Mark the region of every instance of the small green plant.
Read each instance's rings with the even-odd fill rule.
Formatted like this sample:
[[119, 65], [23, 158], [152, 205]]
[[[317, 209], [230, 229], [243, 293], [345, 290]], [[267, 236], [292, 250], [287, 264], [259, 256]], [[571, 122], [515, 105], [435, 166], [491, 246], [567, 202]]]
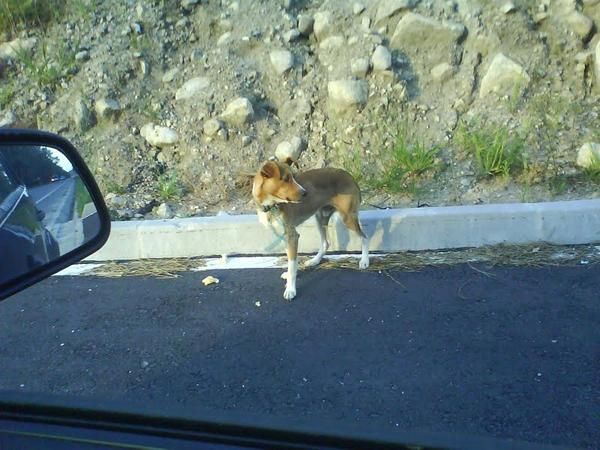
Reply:
[[70, 0], [69, 4], [70, 4], [71, 15], [77, 18], [84, 19], [88, 18], [93, 12], [93, 7], [90, 1], [82, 0]]
[[438, 170], [437, 156], [439, 152], [439, 148], [435, 146], [431, 147], [427, 147], [423, 142], [417, 140], [415, 143], [409, 143], [408, 133], [405, 128], [401, 128], [397, 131], [394, 145], [389, 159], [385, 160], [383, 173], [379, 181], [379, 188], [390, 192], [397, 193], [403, 191], [412, 192], [416, 192], [417, 188], [417, 179], [427, 172], [434, 172]]
[[11, 102], [16, 93], [14, 83], [10, 80], [6, 80], [0, 87], [0, 110], [6, 108]]
[[46, 87], [52, 90], [57, 86], [61, 79], [66, 78], [76, 70], [75, 56], [75, 52], [65, 44], [58, 46], [55, 53], [51, 55], [48, 50], [48, 45], [45, 41], [36, 55], [25, 49], [19, 49], [16, 53], [17, 60], [22, 65], [27, 76], [40, 87]]
[[553, 196], [557, 196], [563, 194], [568, 190], [569, 182], [567, 175], [558, 175], [553, 177], [548, 180], [548, 187]]
[[355, 148], [351, 150], [345, 150], [340, 157], [342, 166], [346, 171], [350, 173], [359, 185], [366, 183], [366, 177], [364, 169], [364, 163], [362, 154], [360, 148]]
[[183, 189], [177, 173], [173, 171], [169, 171], [159, 175], [157, 182], [157, 189], [159, 198], [164, 201], [173, 200], [181, 197], [183, 193]]
[[124, 186], [120, 185], [115, 182], [111, 180], [109, 180], [104, 183], [105, 187], [106, 193], [111, 193], [119, 195], [122, 195], [126, 193], [126, 189]]
[[0, 0], [0, 32], [8, 32], [12, 34], [17, 34], [18, 30], [27, 27], [44, 26], [56, 18], [60, 17], [63, 13], [65, 4], [64, 0]]
[[584, 168], [583, 172], [586, 179], [591, 182], [596, 184], [600, 184], [600, 159], [597, 155], [592, 155], [592, 159], [591, 164]]
[[463, 123], [459, 127], [456, 134], [457, 142], [464, 151], [474, 157], [482, 176], [508, 176], [518, 168], [523, 167], [524, 159], [524, 140], [518, 136], [511, 136], [508, 130], [504, 127], [500, 127], [493, 129], [489, 126], [479, 126], [476, 124], [467, 125]]

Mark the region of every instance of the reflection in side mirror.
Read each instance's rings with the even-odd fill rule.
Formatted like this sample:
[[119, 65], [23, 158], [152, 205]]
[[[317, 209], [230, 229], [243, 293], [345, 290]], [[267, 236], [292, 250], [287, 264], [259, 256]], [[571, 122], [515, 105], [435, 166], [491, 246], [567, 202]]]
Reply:
[[[0, 298], [3, 297], [4, 286], [31, 273], [42, 273], [45, 269], [56, 268], [38, 279], [56, 271], [70, 259], [66, 255], [77, 256], [78, 249], [90, 247], [90, 243], [102, 240], [98, 247], [104, 243], [108, 233], [105, 216], [100, 216], [97, 205], [104, 211], [105, 207], [97, 192], [97, 188], [87, 169], [72, 147], [62, 139], [66, 151], [62, 151], [60, 145], [52, 145], [52, 139], [40, 139], [39, 142], [0, 140]], [[55, 136], [59, 144], [61, 139]], [[58, 261], [64, 264], [52, 264]], [[47, 137], [52, 135], [40, 134]]]

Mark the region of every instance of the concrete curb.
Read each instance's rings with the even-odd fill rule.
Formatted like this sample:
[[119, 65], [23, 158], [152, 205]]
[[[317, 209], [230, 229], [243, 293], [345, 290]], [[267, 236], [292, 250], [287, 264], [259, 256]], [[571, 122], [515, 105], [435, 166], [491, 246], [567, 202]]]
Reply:
[[[374, 252], [392, 252], [410, 250], [425, 250], [470, 247], [498, 244], [520, 244], [542, 242], [557, 244], [582, 244], [600, 242], [600, 199], [557, 202], [438, 207], [362, 211], [359, 216], [365, 232], [371, 237], [370, 250]], [[209, 256], [228, 254], [285, 254], [284, 239], [258, 223], [257, 215], [218, 216], [180, 219], [114, 222], [110, 238], [104, 247], [86, 259], [92, 261]], [[360, 251], [360, 241], [348, 232], [335, 215], [329, 226], [330, 251]], [[298, 228], [301, 237], [299, 247], [301, 253], [316, 252], [319, 246], [319, 239], [314, 220], [309, 220]]]

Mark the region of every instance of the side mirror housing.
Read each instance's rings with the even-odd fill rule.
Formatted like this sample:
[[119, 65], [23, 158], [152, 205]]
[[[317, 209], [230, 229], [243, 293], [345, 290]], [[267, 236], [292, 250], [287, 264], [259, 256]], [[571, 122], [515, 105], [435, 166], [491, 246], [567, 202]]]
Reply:
[[102, 196], [90, 171], [73, 145], [67, 140], [55, 134], [34, 130], [0, 129], [0, 301], [5, 298], [55, 273], [95, 252], [103, 246], [110, 233], [110, 217]]

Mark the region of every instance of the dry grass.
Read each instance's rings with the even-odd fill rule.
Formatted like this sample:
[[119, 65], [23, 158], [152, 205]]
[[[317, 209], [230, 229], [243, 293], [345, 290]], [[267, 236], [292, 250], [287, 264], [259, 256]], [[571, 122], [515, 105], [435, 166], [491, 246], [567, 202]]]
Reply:
[[[408, 272], [421, 270], [427, 267], [461, 264], [484, 263], [489, 266], [525, 266], [532, 267], [589, 265], [600, 263], [600, 246], [589, 245], [571, 246], [556, 246], [543, 244], [525, 246], [507, 245], [451, 250], [392, 253], [381, 256], [372, 256], [370, 267], [366, 270], [387, 272], [392, 271], [401, 271]], [[110, 262], [99, 267], [88, 274], [103, 277], [116, 277], [139, 276], [162, 278], [176, 278], [181, 273], [205, 265], [203, 258], [178, 258], [174, 259], [146, 259], [124, 262]], [[326, 258], [317, 268], [304, 270], [358, 269], [356, 258], [327, 260]], [[285, 257], [280, 260], [285, 265]]]
[[177, 278], [179, 273], [189, 271], [194, 268], [200, 267], [204, 265], [204, 261], [196, 258], [176, 258], [172, 259], [143, 259], [124, 262], [111, 262], [104, 264], [90, 272], [91, 275], [114, 278], [118, 277], [137, 276], [142, 276], [158, 278]]
[[[573, 266], [585, 264], [594, 264], [600, 262], [600, 247], [591, 245], [571, 246], [556, 246], [543, 244], [539, 245], [519, 246], [515, 245], [503, 245], [452, 250], [393, 253], [378, 257], [372, 257], [370, 267], [366, 270], [377, 271], [417, 271], [429, 266], [450, 265], [479, 262], [501, 266], [526, 266], [533, 267], [556, 266]], [[324, 269], [357, 269], [356, 259], [350, 258], [337, 260], [327, 260], [318, 267]]]

